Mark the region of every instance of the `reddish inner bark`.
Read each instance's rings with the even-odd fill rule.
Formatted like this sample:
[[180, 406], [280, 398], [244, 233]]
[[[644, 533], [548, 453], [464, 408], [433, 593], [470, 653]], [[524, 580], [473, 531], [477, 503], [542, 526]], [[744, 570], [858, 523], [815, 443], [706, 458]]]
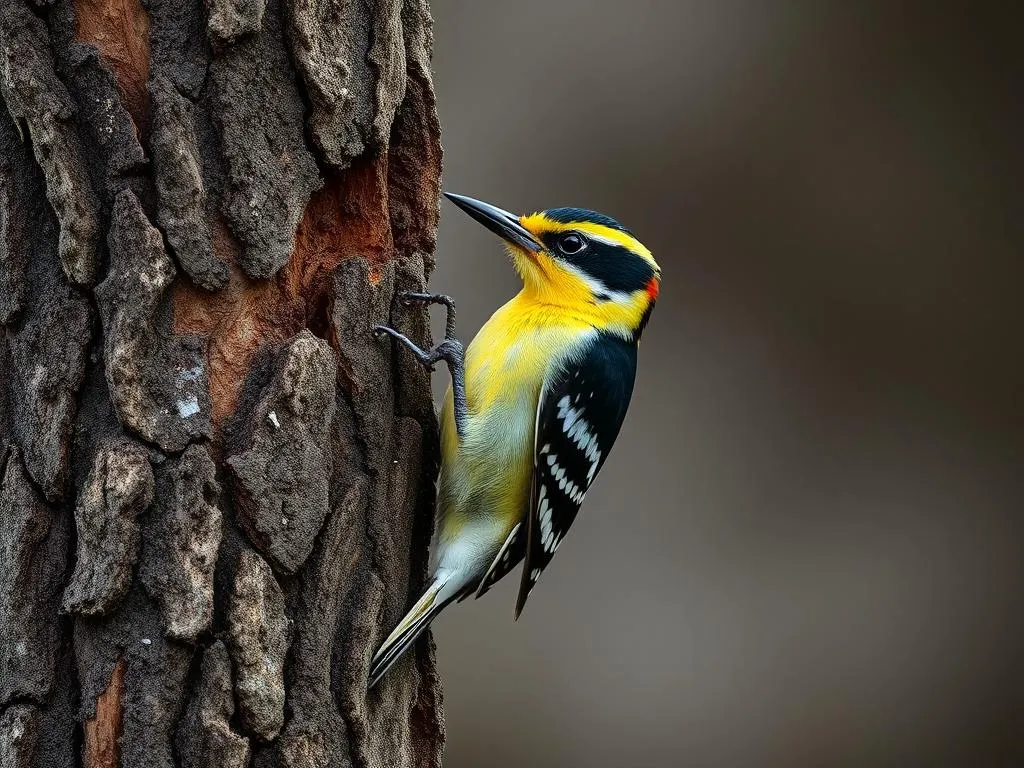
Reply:
[[150, 66], [149, 33], [149, 17], [139, 0], [74, 0], [78, 40], [95, 45], [103, 59], [113, 70], [122, 101], [134, 121], [137, 134], [141, 137], [147, 136], [149, 127], [149, 109], [146, 85]]
[[97, 698], [95, 716], [85, 722], [84, 728], [85, 740], [85, 749], [84, 762], [85, 768], [118, 768], [120, 761], [119, 739], [122, 733], [125, 662], [122, 656], [114, 667], [107, 689]]
[[378, 262], [392, 258], [393, 249], [387, 202], [387, 158], [383, 155], [330, 177], [309, 202], [297, 229], [293, 255], [275, 278], [268, 280], [251, 280], [238, 267], [240, 247], [222, 218], [212, 222], [215, 253], [231, 266], [228, 287], [212, 294], [199, 289], [186, 280], [177, 280], [174, 295], [175, 332], [200, 334], [209, 337], [209, 375], [213, 422], [216, 429], [234, 411], [243, 381], [257, 351], [266, 344], [283, 341], [306, 327], [319, 336], [330, 339], [329, 321], [331, 274], [343, 258], [362, 256]]

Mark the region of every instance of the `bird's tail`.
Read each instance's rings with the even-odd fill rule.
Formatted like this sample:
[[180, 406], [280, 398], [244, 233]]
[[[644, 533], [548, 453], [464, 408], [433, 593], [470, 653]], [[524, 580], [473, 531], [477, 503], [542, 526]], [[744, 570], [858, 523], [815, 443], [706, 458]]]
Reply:
[[368, 678], [368, 688], [372, 688], [423, 632], [438, 613], [460, 594], [459, 584], [449, 575], [437, 575], [424, 594], [399, 623], [384, 642], [371, 661]]

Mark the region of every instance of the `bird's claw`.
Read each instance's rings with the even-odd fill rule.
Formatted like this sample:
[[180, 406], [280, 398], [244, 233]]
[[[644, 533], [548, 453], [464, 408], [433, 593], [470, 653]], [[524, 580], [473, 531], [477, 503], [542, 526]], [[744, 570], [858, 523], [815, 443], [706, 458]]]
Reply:
[[409, 306], [418, 303], [425, 303], [440, 304], [444, 305], [450, 309], [454, 309], [454, 299], [448, 295], [414, 291], [403, 291], [398, 294], [399, 299], [404, 305]]
[[398, 294], [401, 303], [406, 306], [411, 306], [416, 303], [430, 300], [433, 296], [430, 294], [422, 292], [410, 291], [403, 291]]

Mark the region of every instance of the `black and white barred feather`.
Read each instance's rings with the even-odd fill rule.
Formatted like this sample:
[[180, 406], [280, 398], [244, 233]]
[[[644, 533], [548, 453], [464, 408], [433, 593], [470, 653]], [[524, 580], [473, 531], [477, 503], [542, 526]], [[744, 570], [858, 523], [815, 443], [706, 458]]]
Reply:
[[576, 517], [587, 492], [605, 461], [622, 425], [634, 385], [637, 349], [636, 343], [608, 333], [597, 333], [578, 357], [562, 366], [545, 381], [539, 401], [536, 426], [532, 501], [525, 532], [526, 557], [516, 610], [518, 617], [532, 588], [554, 555]]

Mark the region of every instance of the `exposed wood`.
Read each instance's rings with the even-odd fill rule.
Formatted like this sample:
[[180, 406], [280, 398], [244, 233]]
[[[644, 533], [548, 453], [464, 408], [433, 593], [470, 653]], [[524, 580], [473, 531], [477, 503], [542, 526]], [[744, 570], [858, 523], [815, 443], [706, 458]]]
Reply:
[[131, 115], [140, 134], [148, 134], [149, 113], [146, 89], [150, 63], [149, 40], [149, 16], [139, 0], [74, 0], [78, 40], [96, 46], [103, 60], [113, 71], [122, 101]]
[[95, 716], [86, 720], [84, 725], [85, 745], [83, 762], [86, 768], [119, 768], [120, 764], [119, 740], [122, 734], [124, 713], [124, 688], [125, 662], [120, 658], [115, 665], [107, 689], [96, 699]]
[[235, 408], [244, 378], [256, 353], [266, 345], [284, 341], [306, 327], [327, 338], [330, 333], [328, 310], [331, 294], [331, 275], [341, 261], [356, 254], [376, 261], [394, 257], [391, 230], [387, 217], [386, 158], [380, 158], [332, 175], [311, 198], [296, 229], [294, 249], [286, 265], [272, 280], [253, 280], [239, 267], [240, 247], [223, 218], [212, 221], [214, 251], [219, 259], [230, 265], [227, 288], [213, 295], [188, 282], [179, 282], [174, 297], [175, 333], [196, 334], [209, 338], [210, 385], [213, 423], [218, 426]]

